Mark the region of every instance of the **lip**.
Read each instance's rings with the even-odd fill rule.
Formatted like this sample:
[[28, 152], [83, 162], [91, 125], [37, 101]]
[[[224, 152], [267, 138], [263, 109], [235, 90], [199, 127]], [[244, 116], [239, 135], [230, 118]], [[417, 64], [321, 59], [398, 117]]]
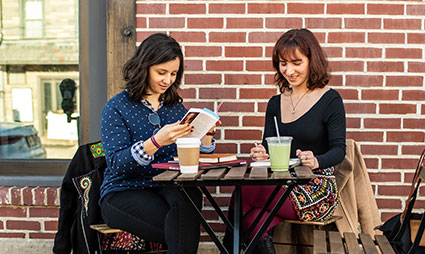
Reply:
[[159, 85], [161, 89], [166, 90], [170, 87], [167, 85]]
[[297, 77], [287, 77], [287, 80], [290, 82], [295, 82], [297, 79]]

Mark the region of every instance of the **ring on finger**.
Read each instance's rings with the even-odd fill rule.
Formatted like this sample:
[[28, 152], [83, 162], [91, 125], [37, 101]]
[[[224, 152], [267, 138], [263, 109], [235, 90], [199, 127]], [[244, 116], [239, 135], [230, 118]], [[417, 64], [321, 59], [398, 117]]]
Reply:
[[306, 154], [305, 159], [308, 160], [308, 155], [307, 156]]

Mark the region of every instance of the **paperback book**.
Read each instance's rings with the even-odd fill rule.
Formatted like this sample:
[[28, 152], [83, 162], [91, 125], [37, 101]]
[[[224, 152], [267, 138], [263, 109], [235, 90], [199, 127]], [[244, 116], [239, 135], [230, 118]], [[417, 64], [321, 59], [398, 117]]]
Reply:
[[191, 108], [185, 115], [181, 120], [181, 124], [185, 124], [190, 123], [194, 127], [192, 132], [184, 137], [191, 138], [197, 138], [201, 139], [216, 123], [220, 119], [216, 112], [214, 112], [206, 108], [201, 109], [197, 108]]
[[[220, 163], [235, 160], [237, 160], [237, 156], [236, 154], [226, 153], [217, 153], [213, 154], [200, 154], [199, 162], [204, 163]], [[178, 162], [178, 156], [175, 156], [173, 157], [174, 161]]]

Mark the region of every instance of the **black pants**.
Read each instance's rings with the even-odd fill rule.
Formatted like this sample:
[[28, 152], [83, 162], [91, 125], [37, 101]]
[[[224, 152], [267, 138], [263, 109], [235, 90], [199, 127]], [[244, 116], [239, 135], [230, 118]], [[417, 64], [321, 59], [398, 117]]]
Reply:
[[[104, 222], [111, 227], [124, 230], [140, 237], [143, 239], [167, 244], [169, 254], [175, 253], [182, 254], [184, 253], [193, 254], [197, 253], [200, 236], [200, 220], [199, 216], [190, 204], [184, 198], [177, 188], [162, 188], [151, 188], [143, 190], [117, 192], [108, 194], [102, 201], [101, 205], [102, 215]], [[202, 193], [196, 188], [191, 188], [187, 190], [196, 205], [201, 209], [202, 199]]]

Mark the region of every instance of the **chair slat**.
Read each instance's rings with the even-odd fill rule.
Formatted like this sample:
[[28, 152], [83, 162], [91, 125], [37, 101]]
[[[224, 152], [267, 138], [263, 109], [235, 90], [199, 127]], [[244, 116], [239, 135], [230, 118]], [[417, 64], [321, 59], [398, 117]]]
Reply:
[[153, 177], [153, 181], [170, 181], [180, 174], [180, 173], [181, 172], [177, 171], [166, 170], [166, 171]]
[[104, 224], [94, 224], [89, 226], [91, 227], [89, 228], [93, 228], [92, 229], [100, 232], [104, 234], [113, 233], [123, 232], [124, 231], [120, 229], [110, 228], [108, 225]]
[[376, 247], [372, 238], [369, 234], [360, 234], [360, 236], [359, 237], [363, 246], [364, 252], [366, 254], [378, 254], [377, 248]]
[[177, 180], [182, 181], [192, 181], [198, 178], [204, 171], [205, 170], [199, 170], [198, 172], [194, 173], [184, 173], [178, 176], [177, 179]]
[[378, 245], [380, 249], [383, 254], [395, 254], [395, 252], [392, 247], [388, 240], [387, 240], [386, 236], [382, 235], [375, 235], [375, 238]]
[[342, 216], [332, 216], [332, 217], [324, 221], [306, 221], [296, 220], [284, 219], [282, 222], [294, 224], [315, 225], [320, 226], [325, 226], [329, 224], [333, 223], [340, 219], [342, 219]]
[[330, 231], [329, 233], [329, 237], [330, 251], [332, 254], [343, 254], [345, 253], [343, 244], [341, 236], [339, 232]]
[[260, 168], [254, 167], [256, 168], [251, 168], [251, 173], [250, 171], [249, 179], [256, 180], [264, 180], [268, 179], [268, 169], [266, 168]]
[[225, 176], [224, 179], [227, 180], [243, 180], [246, 172], [247, 168], [246, 166], [242, 166], [238, 167], [232, 167], [229, 171]]
[[206, 173], [201, 175], [201, 179], [208, 180], [217, 180], [221, 178], [224, 174], [226, 170], [226, 168], [222, 168], [218, 169], [211, 169], [206, 172]]
[[326, 239], [326, 235], [325, 231], [314, 231], [314, 244], [313, 248], [314, 254], [327, 254]]
[[355, 233], [350, 232], [344, 232], [343, 234], [347, 248], [347, 252], [350, 254], [359, 254], [363, 253], [363, 252], [360, 246], [359, 246], [357, 238]]

